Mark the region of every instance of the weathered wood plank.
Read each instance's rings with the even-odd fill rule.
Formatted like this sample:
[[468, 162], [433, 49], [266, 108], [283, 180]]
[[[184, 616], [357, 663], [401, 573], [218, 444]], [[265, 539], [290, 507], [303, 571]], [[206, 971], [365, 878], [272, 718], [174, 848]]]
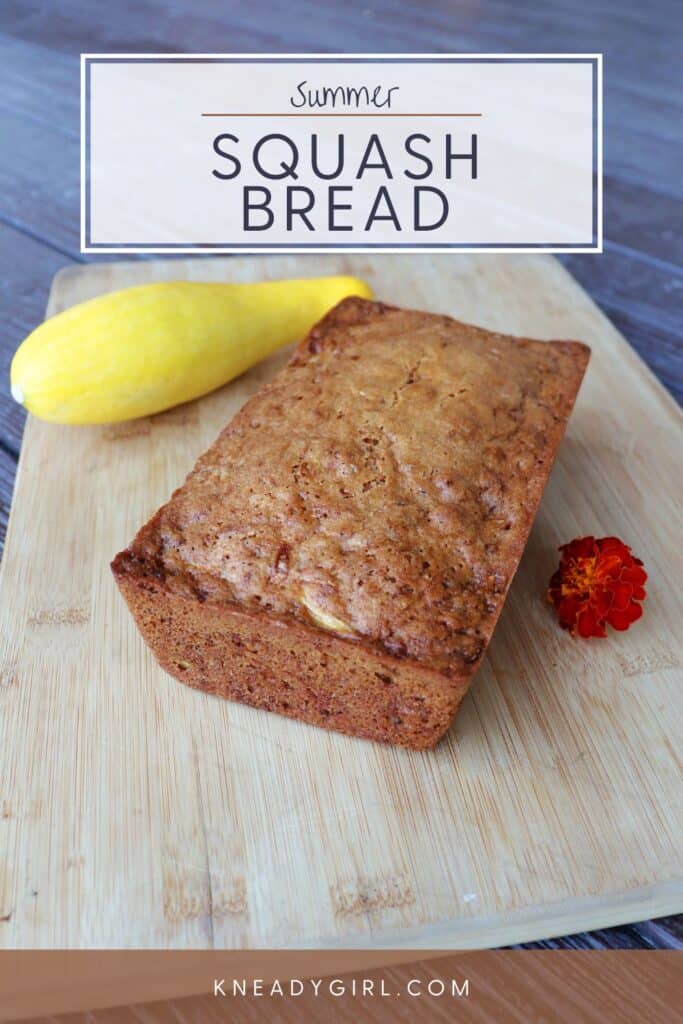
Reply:
[[[79, 230], [80, 192], [79, 185], [79, 144], [76, 138], [66, 137], [49, 125], [37, 125], [32, 121], [4, 109], [0, 109], [0, 137], [6, 140], [0, 150], [0, 219], [46, 242], [66, 255], [77, 256], [80, 247]], [[3, 261], [6, 268], [11, 263], [6, 253]]]
[[17, 464], [17, 459], [12, 451], [5, 450], [4, 446], [0, 442], [0, 560], [2, 555], [10, 511]]
[[605, 255], [561, 257], [563, 263], [616, 325], [645, 361], [678, 400], [683, 399], [683, 349], [680, 336], [680, 312], [683, 307], [683, 273], [670, 265], [661, 265], [634, 251], [613, 249], [609, 247]]
[[[72, 261], [12, 228], [0, 222], [0, 250], [5, 264], [0, 275], [0, 317], [2, 324], [0, 335], [0, 378], [2, 385], [0, 392], [0, 443], [16, 457], [19, 451], [25, 418], [24, 410], [14, 402], [9, 393], [9, 367], [15, 350], [28, 333], [42, 321], [52, 279], [59, 269]], [[0, 500], [6, 502], [11, 492], [5, 481], [0, 483]]]
[[75, 55], [61, 53], [53, 48], [36, 43], [31, 43], [3, 34], [0, 22], [0, 64], [3, 70], [2, 90], [0, 90], [0, 107], [36, 123], [48, 124], [59, 133], [78, 139], [80, 131], [80, 79], [79, 60]]

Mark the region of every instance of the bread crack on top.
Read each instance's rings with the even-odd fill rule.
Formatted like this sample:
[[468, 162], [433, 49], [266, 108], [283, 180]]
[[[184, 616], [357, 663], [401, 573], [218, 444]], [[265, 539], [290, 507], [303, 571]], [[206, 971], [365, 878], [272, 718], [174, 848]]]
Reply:
[[543, 342], [497, 334], [444, 317], [352, 298], [342, 301], [300, 344], [287, 366], [240, 410], [171, 498], [111, 565], [142, 634], [163, 667], [183, 681], [204, 690], [341, 731], [416, 748], [432, 746], [447, 729], [488, 644], [522, 551], [590, 354], [581, 342]]

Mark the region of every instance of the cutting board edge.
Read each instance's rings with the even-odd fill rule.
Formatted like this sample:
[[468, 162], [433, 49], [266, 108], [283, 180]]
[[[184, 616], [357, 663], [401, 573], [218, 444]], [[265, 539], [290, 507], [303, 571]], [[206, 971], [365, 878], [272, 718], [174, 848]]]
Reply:
[[[683, 873], [679, 876], [622, 893], [617, 892], [541, 905], [502, 915], [496, 923], [492, 917], [450, 920], [405, 931], [386, 931], [381, 934], [382, 944], [362, 938], [340, 942], [320, 943], [318, 949], [412, 949], [419, 950], [450, 949], [462, 951], [470, 949], [485, 949], [551, 939], [559, 935], [568, 935], [683, 913]], [[289, 949], [308, 948], [294, 945], [283, 947]]]
[[[349, 950], [387, 951], [394, 950], [432, 951], [437, 950], [464, 952], [468, 950], [489, 949], [551, 939], [557, 936], [604, 929], [655, 918], [683, 914], [683, 874], [665, 881], [623, 892], [615, 892], [582, 898], [578, 901], [569, 899], [500, 915], [499, 921], [491, 917], [453, 919], [406, 930], [387, 930], [378, 934], [355, 937], [343, 936], [338, 941], [321, 938], [314, 948], [305, 942], [271, 947], [248, 947], [255, 950], [269, 948], [287, 951], [318, 950], [331, 952]], [[181, 948], [230, 951], [239, 947], [205, 945]], [[24, 948], [54, 948], [11, 946], [0, 941], [0, 950], [20, 950]], [[158, 949], [157, 946], [122, 946], [116, 948]], [[100, 948], [69, 945], [69, 949]]]

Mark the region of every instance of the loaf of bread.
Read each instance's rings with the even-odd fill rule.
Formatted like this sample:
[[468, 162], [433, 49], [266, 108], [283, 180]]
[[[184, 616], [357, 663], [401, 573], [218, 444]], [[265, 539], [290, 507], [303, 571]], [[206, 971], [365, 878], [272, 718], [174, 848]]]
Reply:
[[195, 688], [342, 732], [419, 749], [433, 746], [448, 729], [490, 639], [520, 557], [589, 357], [589, 350], [577, 341], [545, 342], [505, 336], [438, 316], [350, 298], [332, 310], [298, 347], [288, 365], [238, 412], [180, 487], [112, 563], [113, 573], [143, 636], [164, 669]]

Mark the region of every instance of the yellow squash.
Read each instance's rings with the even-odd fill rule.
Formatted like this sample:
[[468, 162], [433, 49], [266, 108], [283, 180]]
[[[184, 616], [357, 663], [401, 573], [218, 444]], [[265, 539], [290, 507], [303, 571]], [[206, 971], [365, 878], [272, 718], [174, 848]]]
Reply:
[[172, 282], [143, 285], [104, 295], [70, 308], [44, 322], [27, 337], [14, 356], [11, 369], [12, 396], [36, 416], [52, 422], [78, 424], [112, 422], [152, 414], [197, 397], [221, 386], [282, 346], [301, 338], [326, 312], [348, 295], [371, 296], [368, 285], [355, 277], [339, 276], [243, 284]]

